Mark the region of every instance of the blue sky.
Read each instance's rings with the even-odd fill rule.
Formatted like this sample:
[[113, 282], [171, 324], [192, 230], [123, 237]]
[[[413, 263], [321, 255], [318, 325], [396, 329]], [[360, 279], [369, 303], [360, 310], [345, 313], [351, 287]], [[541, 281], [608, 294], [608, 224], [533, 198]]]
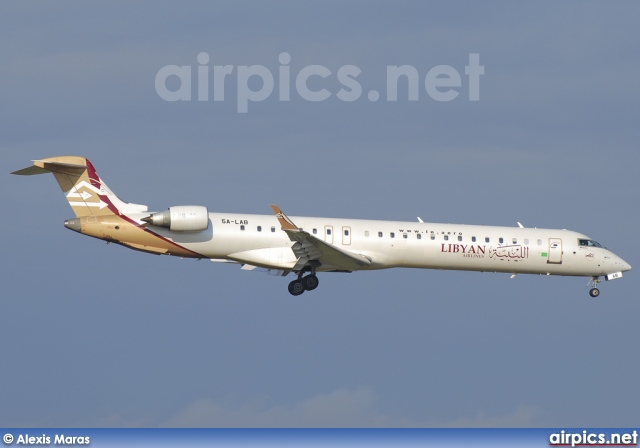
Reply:
[[[269, 203], [277, 203], [287, 214], [460, 223], [567, 228], [588, 234], [635, 266], [640, 247], [633, 233], [637, 221], [639, 115], [638, 4], [594, 2], [483, 3], [409, 2], [186, 2], [3, 2], [0, 18], [0, 117], [2, 124], [0, 193], [5, 214], [2, 259], [4, 292], [0, 301], [1, 423], [13, 426], [632, 426], [640, 413], [637, 379], [638, 303], [634, 270], [620, 280], [602, 285], [599, 299], [588, 297], [585, 279], [414, 270], [322, 275], [320, 289], [295, 299], [287, 294], [285, 279], [208, 262], [146, 255], [68, 232], [61, 224], [73, 215], [51, 175], [26, 178], [7, 175], [39, 157], [85, 155], [120, 198], [161, 210], [173, 205], [198, 204], [220, 212], [270, 213]], [[304, 101], [293, 89], [290, 102], [280, 102], [276, 93], [238, 114], [235, 77], [231, 76], [223, 101], [163, 101], [155, 90], [155, 75], [166, 65], [195, 66], [200, 52], [210, 55], [210, 65], [265, 66], [276, 75], [282, 51], [290, 54], [293, 75], [308, 65], [325, 65], [333, 75], [308, 81], [311, 89], [329, 88], [334, 94], [324, 102]], [[462, 73], [461, 95], [449, 102], [434, 101], [421, 86], [419, 100], [377, 101], [366, 99], [370, 89], [384, 90], [387, 66], [415, 66], [422, 82], [430, 68], [447, 64]], [[353, 103], [338, 100], [336, 73], [344, 65], [358, 66], [364, 95]], [[469, 101], [464, 67], [476, 52], [485, 71], [480, 80], [480, 101]]]

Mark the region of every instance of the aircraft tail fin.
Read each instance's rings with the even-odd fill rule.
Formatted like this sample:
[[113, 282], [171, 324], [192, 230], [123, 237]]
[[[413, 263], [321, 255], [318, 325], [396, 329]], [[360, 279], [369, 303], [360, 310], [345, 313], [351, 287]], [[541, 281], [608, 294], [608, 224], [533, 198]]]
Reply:
[[147, 211], [147, 206], [142, 205], [125, 203], [118, 198], [99, 177], [90, 161], [84, 157], [72, 156], [61, 156], [32, 161], [34, 165], [11, 173], [18, 175], [30, 175], [43, 174], [49, 172], [53, 174], [77, 217], [96, 215], [118, 215], [130, 213], [143, 213]]

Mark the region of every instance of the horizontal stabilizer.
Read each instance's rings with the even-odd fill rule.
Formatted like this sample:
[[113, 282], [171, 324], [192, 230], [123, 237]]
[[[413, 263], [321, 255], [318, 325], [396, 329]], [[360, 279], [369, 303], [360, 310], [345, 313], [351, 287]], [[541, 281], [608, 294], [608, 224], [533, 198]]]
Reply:
[[44, 174], [49, 172], [48, 170], [41, 168], [37, 166], [29, 166], [31, 167], [23, 168], [23, 169], [12, 172], [9, 174], [20, 175], [31, 175]]
[[83, 173], [87, 168], [86, 164], [61, 162], [44, 159], [46, 160], [34, 160], [32, 166], [12, 172], [11, 174], [20, 175], [31, 175], [44, 174], [49, 172], [66, 174], [79, 175]]

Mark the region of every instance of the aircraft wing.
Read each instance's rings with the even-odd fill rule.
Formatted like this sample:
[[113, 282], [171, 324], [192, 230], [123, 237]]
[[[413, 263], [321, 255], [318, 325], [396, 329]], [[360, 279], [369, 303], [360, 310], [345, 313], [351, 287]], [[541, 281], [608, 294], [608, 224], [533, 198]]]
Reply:
[[309, 261], [317, 261], [322, 265], [334, 267], [337, 270], [348, 270], [346, 271], [358, 270], [363, 267], [371, 264], [371, 260], [365, 256], [348, 251], [326, 242], [297, 227], [275, 204], [270, 204], [281, 226], [281, 229], [286, 232], [290, 239], [295, 243], [292, 247], [294, 254], [298, 257], [298, 261], [292, 270], [296, 271], [302, 269]]

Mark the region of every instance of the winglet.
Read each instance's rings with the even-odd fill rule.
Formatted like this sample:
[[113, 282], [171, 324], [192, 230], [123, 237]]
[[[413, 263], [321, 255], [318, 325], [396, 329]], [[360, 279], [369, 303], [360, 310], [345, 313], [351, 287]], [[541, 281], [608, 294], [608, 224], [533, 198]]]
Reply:
[[281, 211], [277, 205], [271, 204], [272, 209], [281, 226], [282, 230], [299, 230], [299, 228]]

